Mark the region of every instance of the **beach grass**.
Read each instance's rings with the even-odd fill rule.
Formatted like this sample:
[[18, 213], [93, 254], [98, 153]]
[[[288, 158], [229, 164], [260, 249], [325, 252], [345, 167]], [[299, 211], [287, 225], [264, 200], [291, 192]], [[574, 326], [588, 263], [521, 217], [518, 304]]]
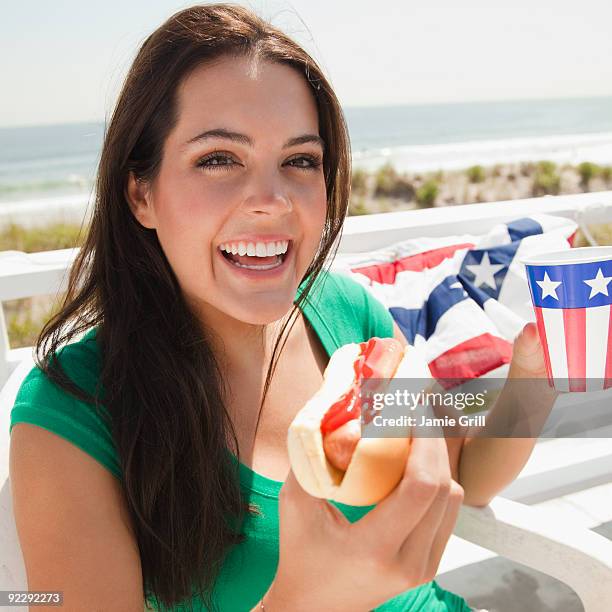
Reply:
[[[29, 228], [12, 223], [0, 232], [0, 251], [12, 250], [30, 253], [79, 247], [82, 246], [88, 227], [80, 224], [54, 223], [46, 226]], [[43, 326], [59, 309], [59, 299], [63, 296], [53, 296], [49, 295], [5, 301], [2, 305], [6, 323], [8, 337], [11, 348], [16, 348], [34, 345], [35, 341]]]
[[[471, 167], [467, 169], [466, 173], [470, 182], [473, 183], [481, 183], [485, 181], [486, 176], [484, 168], [480, 165], [476, 165]], [[497, 172], [500, 170], [496, 170]]]
[[549, 161], [541, 161], [536, 166], [533, 181], [532, 195], [535, 197], [547, 195], [559, 195], [561, 188], [561, 177], [557, 170], [556, 164]]
[[575, 166], [569, 164], [559, 165], [549, 160], [498, 164], [491, 167], [477, 165], [461, 170], [441, 170], [426, 172], [401, 172], [388, 162], [374, 171], [367, 171], [360, 166], [353, 170], [352, 181], [350, 215], [354, 215], [461, 204], [505, 201], [550, 195], [574, 194], [612, 189], [612, 166], [601, 166], [587, 161]]
[[[606, 224], [599, 224], [587, 226], [588, 231], [592, 236], [597, 245], [602, 246], [612, 246], [612, 223]], [[573, 243], [573, 247], [595, 246], [590, 243], [582, 230], [578, 229], [576, 236]]]
[[56, 223], [41, 227], [28, 228], [12, 223], [0, 232], [0, 251], [15, 250], [29, 253], [70, 248], [81, 246], [87, 231], [88, 227], [83, 227], [79, 224]]
[[10, 348], [26, 347], [34, 345], [39, 334], [46, 322], [59, 311], [59, 296], [38, 296], [34, 298], [26, 298], [4, 302], [3, 306]]
[[439, 192], [439, 187], [438, 182], [434, 179], [429, 179], [420, 187], [418, 189], [416, 193], [416, 202], [419, 208], [433, 207]]

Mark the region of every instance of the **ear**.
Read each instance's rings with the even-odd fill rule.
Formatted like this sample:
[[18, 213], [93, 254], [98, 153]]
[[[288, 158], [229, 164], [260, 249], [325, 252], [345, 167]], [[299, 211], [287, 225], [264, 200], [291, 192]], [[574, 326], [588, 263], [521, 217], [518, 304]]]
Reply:
[[149, 183], [136, 178], [133, 172], [129, 172], [128, 180], [125, 192], [126, 199], [132, 213], [139, 223], [146, 228], [151, 229], [156, 228], [155, 212], [153, 206], [152, 195]]

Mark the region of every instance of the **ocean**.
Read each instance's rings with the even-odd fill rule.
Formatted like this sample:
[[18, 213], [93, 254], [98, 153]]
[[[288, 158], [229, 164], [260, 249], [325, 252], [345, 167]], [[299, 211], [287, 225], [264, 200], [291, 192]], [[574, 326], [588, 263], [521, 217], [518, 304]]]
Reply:
[[[414, 171], [461, 168], [477, 164], [490, 165], [509, 162], [547, 159], [561, 163], [578, 163], [586, 160], [602, 164], [612, 164], [612, 97], [526, 101], [486, 102], [382, 107], [345, 108], [350, 133], [354, 166], [372, 170], [389, 161], [401, 170]], [[0, 204], [90, 194], [104, 132], [104, 123], [76, 123], [29, 127], [0, 128]]]

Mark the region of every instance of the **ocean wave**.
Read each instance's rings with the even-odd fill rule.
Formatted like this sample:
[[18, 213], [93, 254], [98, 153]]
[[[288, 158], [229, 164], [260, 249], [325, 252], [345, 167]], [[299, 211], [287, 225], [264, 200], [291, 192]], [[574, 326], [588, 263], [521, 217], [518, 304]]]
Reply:
[[0, 177], [5, 176], [9, 176], [14, 173], [20, 173], [52, 169], [57, 168], [86, 168], [93, 171], [98, 161], [98, 153], [82, 154], [73, 154], [65, 153], [61, 155], [45, 156], [28, 159], [0, 159]]
[[475, 165], [490, 165], [530, 161], [549, 160], [558, 163], [578, 164], [584, 160], [606, 165], [612, 163], [612, 132], [602, 133], [523, 138], [515, 138], [499, 140], [482, 140], [442, 144], [416, 145], [362, 149], [353, 152], [353, 165], [371, 170], [390, 162], [398, 169], [404, 171], [429, 171], [466, 168]]
[[57, 192], [68, 193], [85, 192], [91, 189], [93, 182], [91, 178], [76, 174], [69, 174], [68, 176], [54, 179], [35, 179], [17, 182], [5, 181], [0, 181], [0, 197], [3, 201], [30, 197], [34, 194], [41, 195], [59, 193]]

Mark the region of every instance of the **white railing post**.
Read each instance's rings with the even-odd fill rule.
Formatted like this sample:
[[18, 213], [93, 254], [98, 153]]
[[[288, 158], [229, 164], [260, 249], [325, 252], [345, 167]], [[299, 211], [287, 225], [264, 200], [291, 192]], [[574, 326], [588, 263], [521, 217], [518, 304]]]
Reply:
[[9, 372], [9, 367], [8, 360], [10, 347], [7, 329], [2, 303], [0, 301], [0, 385], [8, 378]]

